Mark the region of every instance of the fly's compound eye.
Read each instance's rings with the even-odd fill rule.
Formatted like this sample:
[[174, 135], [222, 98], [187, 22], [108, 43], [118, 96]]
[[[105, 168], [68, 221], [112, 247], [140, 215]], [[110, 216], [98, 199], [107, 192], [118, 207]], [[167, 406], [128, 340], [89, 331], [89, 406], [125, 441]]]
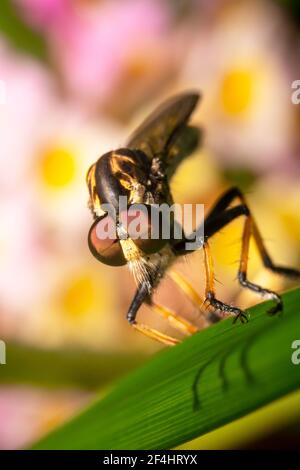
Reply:
[[88, 242], [91, 253], [100, 261], [105, 264], [112, 266], [121, 266], [126, 264], [126, 260], [116, 233], [116, 225], [114, 220], [111, 216], [106, 214], [96, 220], [89, 231]]
[[121, 213], [120, 216], [120, 223], [125, 229], [130, 239], [133, 240], [137, 247], [142, 251], [147, 254], [157, 253], [159, 251], [166, 245], [170, 238], [172, 223], [164, 217], [162, 212], [158, 210], [159, 209], [152, 205], [132, 204], [128, 210]]

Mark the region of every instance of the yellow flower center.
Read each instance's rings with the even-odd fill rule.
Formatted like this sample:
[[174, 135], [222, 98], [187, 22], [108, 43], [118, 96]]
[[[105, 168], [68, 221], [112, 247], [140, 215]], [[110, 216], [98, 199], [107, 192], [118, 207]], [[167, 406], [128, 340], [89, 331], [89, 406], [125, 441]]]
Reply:
[[61, 299], [61, 303], [63, 311], [68, 315], [75, 317], [79, 317], [89, 313], [96, 307], [97, 303], [97, 297], [95, 283], [92, 277], [88, 274], [82, 274], [77, 277], [73, 278], [67, 286], [62, 294]]
[[67, 148], [61, 147], [52, 147], [47, 148], [43, 155], [40, 163], [40, 167], [42, 179], [45, 184], [49, 187], [53, 189], [59, 189], [63, 188], [71, 183], [74, 179], [76, 172], [76, 166], [75, 157], [73, 153]]
[[137, 55], [128, 60], [126, 70], [126, 77], [133, 80], [139, 80], [143, 78], [148, 72], [150, 68], [150, 65], [146, 58], [141, 56]]
[[221, 87], [221, 99], [224, 110], [230, 115], [234, 116], [242, 114], [249, 109], [253, 100], [254, 90], [254, 81], [253, 72], [248, 69], [237, 69], [239, 68], [228, 71], [225, 75]]

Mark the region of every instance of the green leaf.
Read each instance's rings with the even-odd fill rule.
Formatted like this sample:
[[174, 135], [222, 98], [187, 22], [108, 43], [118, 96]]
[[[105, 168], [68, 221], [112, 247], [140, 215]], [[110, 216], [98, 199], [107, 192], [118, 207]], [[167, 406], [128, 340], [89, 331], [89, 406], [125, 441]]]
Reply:
[[231, 319], [223, 321], [189, 338], [181, 344], [158, 353], [153, 359], [121, 381], [115, 389], [103, 399], [95, 402], [76, 417], [35, 444], [34, 449], [165, 449], [174, 447], [244, 415], [298, 388], [300, 384], [300, 366], [294, 365], [291, 360], [293, 340], [300, 339], [300, 316], [299, 311], [300, 289], [286, 293], [283, 297], [284, 303], [284, 314], [272, 318], [265, 313], [269, 306], [266, 302], [256, 306], [250, 310], [251, 318], [247, 325], [233, 324]]
[[175, 448], [188, 450], [197, 449], [208, 450], [243, 449], [255, 446], [256, 441], [260, 443], [270, 439], [280, 433], [285, 434], [293, 429], [300, 424], [300, 390], [288, 394], [255, 411], [248, 414], [243, 417], [216, 429], [179, 446]]
[[8, 343], [6, 346], [6, 352], [7, 364], [0, 367], [0, 384], [24, 384], [47, 387], [66, 388], [71, 387], [90, 390], [94, 389], [111, 382], [140, 365], [145, 361], [146, 355], [138, 355], [117, 353], [100, 353], [83, 350], [55, 350], [43, 349], [17, 344], [12, 344]]
[[45, 60], [47, 56], [46, 44], [44, 38], [39, 34], [28, 27], [22, 20], [21, 16], [19, 16], [15, 7], [11, 4], [11, 0], [1, 0], [0, 13], [0, 34], [4, 35], [12, 44], [15, 47], [21, 51], [31, 54], [40, 59]]

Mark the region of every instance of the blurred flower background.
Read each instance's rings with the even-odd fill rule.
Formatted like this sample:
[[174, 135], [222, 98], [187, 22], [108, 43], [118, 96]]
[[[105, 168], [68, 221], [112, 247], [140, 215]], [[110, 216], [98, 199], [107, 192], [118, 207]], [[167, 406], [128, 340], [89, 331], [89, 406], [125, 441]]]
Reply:
[[[88, 168], [102, 153], [122, 145], [132, 130], [154, 106], [169, 95], [189, 89], [201, 90], [203, 98], [193, 120], [204, 129], [204, 146], [182, 164], [172, 183], [175, 200], [181, 203], [203, 203], [208, 207], [230, 185], [237, 184], [245, 191], [271, 254], [280, 263], [295, 266], [300, 265], [300, 107], [291, 103], [291, 83], [300, 77], [300, 10], [297, 0], [216, 0], [193, 0], [186, 2], [179, 0], [0, 0], [0, 77], [2, 96], [0, 107], [0, 336], [7, 344], [7, 364], [0, 367], [0, 449], [24, 447], [63, 420], [89, 399], [96, 388], [104, 393], [110, 382], [161, 347], [131, 330], [124, 317], [134, 291], [134, 283], [126, 268], [111, 268], [100, 264], [89, 253], [86, 240], [91, 221], [85, 177]], [[299, 444], [300, 400], [298, 396], [250, 416], [251, 426], [261, 431], [255, 435], [245, 428], [243, 419], [192, 444], [200, 448], [235, 448], [251, 446], [275, 445], [279, 438], [271, 433], [280, 432], [281, 443], [287, 441], [285, 428], [294, 425], [293, 435]], [[217, 273], [219, 298], [247, 307], [259, 299], [241, 290], [236, 280], [242, 222], [237, 221], [214, 237], [212, 244]], [[182, 292], [170, 288], [172, 280], [166, 279], [155, 295], [161, 302], [179, 309], [196, 322], [200, 312], [184, 298]], [[291, 284], [263, 270], [254, 247], [252, 247], [250, 276], [253, 281], [281, 291]], [[199, 293], [203, 294], [203, 272], [202, 253], [197, 253], [175, 267], [186, 274]], [[144, 307], [139, 316], [167, 333], [170, 327]]]

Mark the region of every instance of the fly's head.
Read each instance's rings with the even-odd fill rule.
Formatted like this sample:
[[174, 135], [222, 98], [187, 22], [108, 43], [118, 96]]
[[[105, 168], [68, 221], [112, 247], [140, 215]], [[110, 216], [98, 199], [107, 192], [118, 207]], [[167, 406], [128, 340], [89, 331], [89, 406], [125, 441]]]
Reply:
[[93, 255], [101, 262], [113, 266], [119, 266], [127, 264], [133, 273], [137, 284], [146, 282], [150, 291], [160, 276], [171, 255], [171, 250], [168, 246], [168, 240], [163, 238], [161, 233], [162, 221], [160, 213], [155, 214], [154, 204], [169, 202], [171, 198], [166, 178], [156, 161], [150, 161], [142, 151], [135, 151], [128, 149], [121, 149], [105, 154], [94, 164], [90, 168], [87, 175], [87, 181], [90, 197], [89, 204], [95, 219], [88, 236], [89, 247]]

